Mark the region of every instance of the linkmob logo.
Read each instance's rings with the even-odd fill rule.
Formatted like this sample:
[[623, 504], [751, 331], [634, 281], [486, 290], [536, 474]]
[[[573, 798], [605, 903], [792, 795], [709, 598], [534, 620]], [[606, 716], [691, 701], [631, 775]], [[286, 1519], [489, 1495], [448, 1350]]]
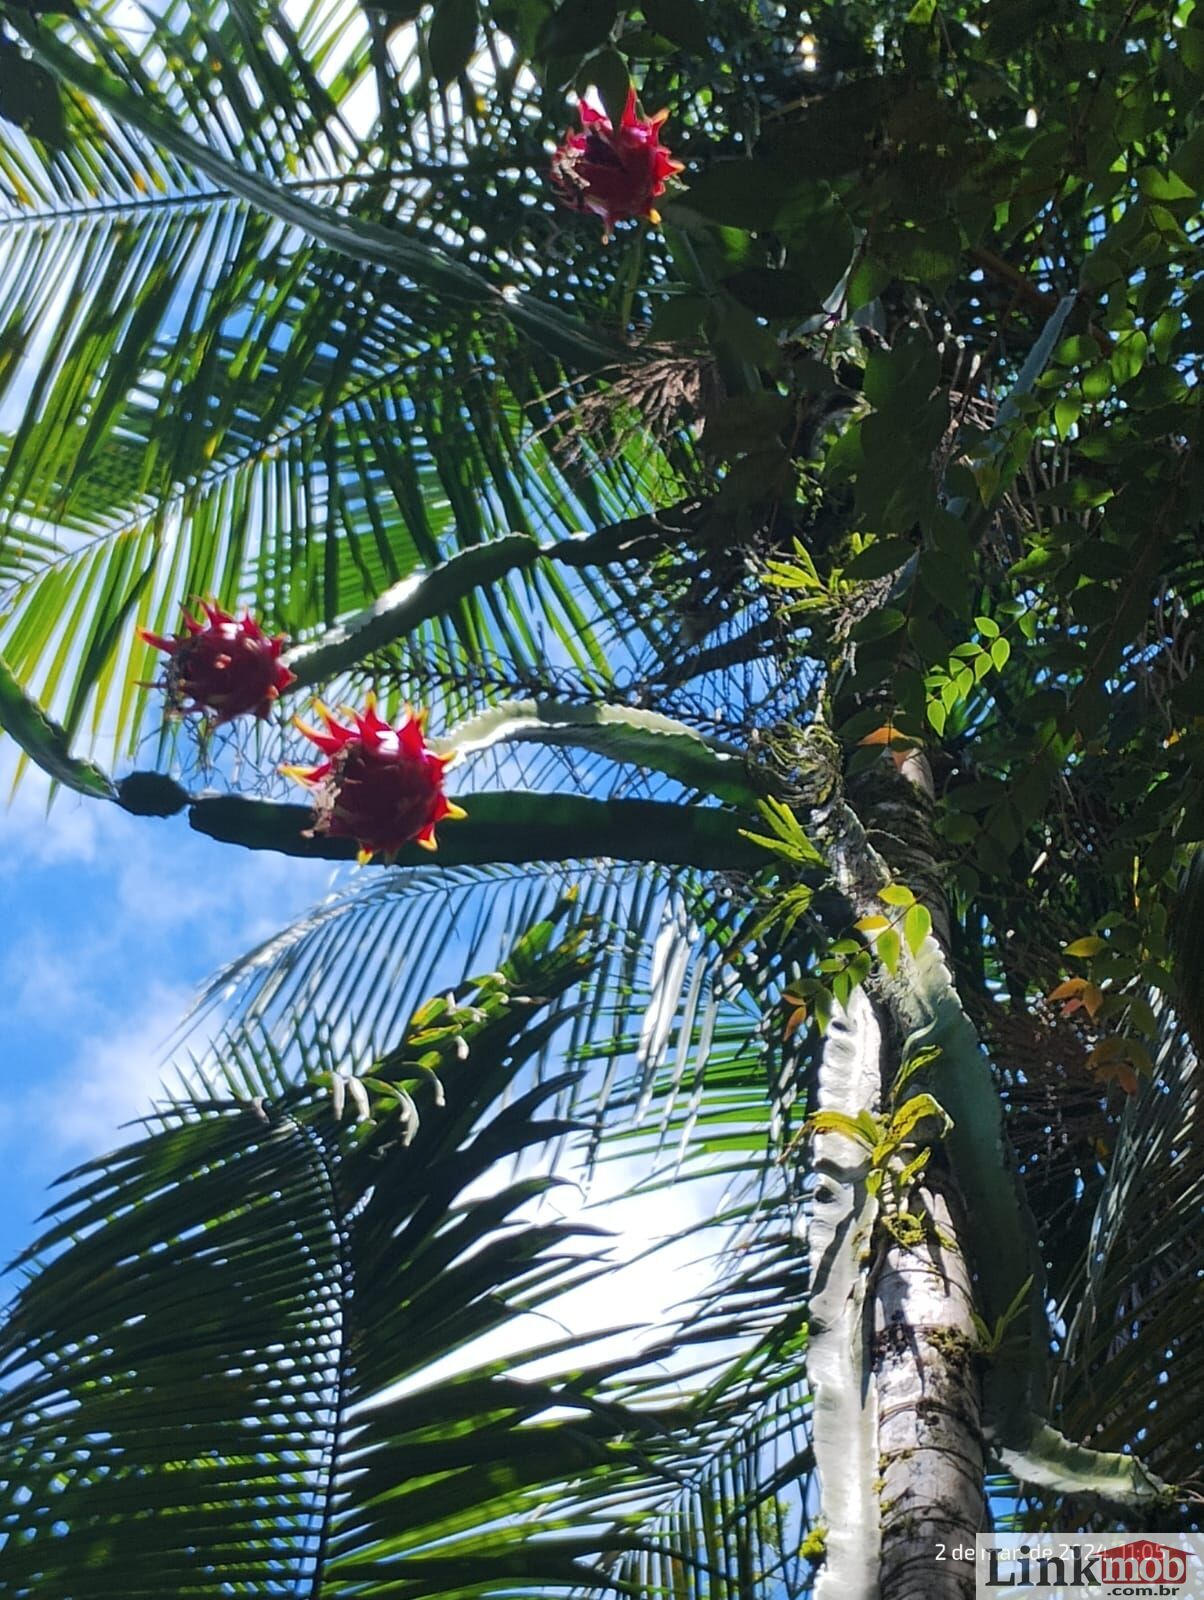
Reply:
[[[975, 1544], [976, 1599], [1029, 1596], [1063, 1597], [1067, 1600], [1126, 1600], [1130, 1597], [1157, 1597], [1161, 1600], [1204, 1600], [1204, 1537], [1196, 1535], [1151, 1535], [1045, 1533], [1030, 1535], [980, 1535]], [[970, 1556], [969, 1549], [949, 1554]]]

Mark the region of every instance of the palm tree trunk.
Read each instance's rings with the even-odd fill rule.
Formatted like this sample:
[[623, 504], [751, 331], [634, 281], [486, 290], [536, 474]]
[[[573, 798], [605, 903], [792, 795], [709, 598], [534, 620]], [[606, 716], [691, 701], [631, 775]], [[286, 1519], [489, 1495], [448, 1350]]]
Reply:
[[880, 1591], [883, 1600], [965, 1600], [974, 1594], [974, 1562], [954, 1558], [953, 1552], [971, 1546], [983, 1522], [983, 1448], [979, 1386], [973, 1356], [972, 1294], [968, 1269], [958, 1242], [959, 1209], [955, 1198], [935, 1182], [919, 1190], [915, 1206], [930, 1217], [933, 1235], [916, 1249], [893, 1243], [884, 1252], [872, 1305], [874, 1321], [874, 1378], [878, 1423], [881, 1562]]
[[[981, 1391], [975, 1360], [974, 1294], [967, 1260], [962, 1202], [939, 1157], [929, 1167], [930, 1180], [915, 1193], [914, 1210], [928, 1218], [929, 1232], [924, 1244], [914, 1249], [889, 1241], [874, 1295], [875, 1373], [879, 1414], [882, 1561], [880, 1575], [882, 1600], [969, 1600], [975, 1589], [974, 1560], [955, 1557], [984, 1525], [984, 1447]], [[931, 828], [932, 775], [922, 754], [914, 751], [877, 791], [868, 818], [905, 858], [890, 863], [931, 912], [935, 945], [947, 969], [949, 928], [941, 855]], [[890, 1006], [899, 1039], [927, 1018], [916, 1004], [907, 979], [914, 966], [905, 955], [899, 988]], [[896, 1060], [886, 1082], [893, 1082], [902, 1061]]]
[[[809, 1238], [812, 1269], [808, 1366], [813, 1392], [813, 1439], [820, 1481], [820, 1520], [825, 1530], [825, 1563], [816, 1585], [816, 1600], [965, 1600], [974, 1593], [974, 1561], [954, 1560], [983, 1524], [983, 1444], [970, 1275], [958, 1241], [960, 1212], [955, 1198], [937, 1178], [916, 1193], [912, 1207], [930, 1218], [929, 1236], [917, 1247], [905, 1247], [883, 1233], [873, 1265], [876, 1206], [866, 1198], [866, 1155], [838, 1132], [822, 1132], [814, 1140], [815, 1189]], [[883, 1065], [898, 1069], [883, 1049], [883, 1028], [875, 1005], [858, 989], [832, 1024], [820, 1071], [819, 1094], [822, 1109], [846, 1114], [875, 1109]]]
[[[842, 1348], [856, 1352], [869, 1336], [872, 1354], [863, 1386], [860, 1416], [874, 1418], [877, 1452], [873, 1481], [877, 1501], [859, 1528], [833, 1531], [832, 1515], [859, 1503], [847, 1480], [860, 1465], [852, 1429], [834, 1442], [824, 1427], [824, 1384], [816, 1381], [816, 1454], [821, 1482], [821, 1514], [829, 1524], [827, 1565], [816, 1594], [825, 1600], [824, 1579], [832, 1580], [831, 1594], [848, 1593], [849, 1567], [833, 1561], [850, 1536], [875, 1556], [872, 1592], [881, 1600], [968, 1600], [974, 1593], [974, 1559], [955, 1559], [984, 1524], [984, 1445], [979, 1381], [974, 1359], [973, 1289], [963, 1246], [961, 1205], [937, 1153], [924, 1184], [908, 1193], [912, 1212], [927, 1219], [924, 1239], [917, 1244], [901, 1244], [879, 1220], [858, 1211], [858, 1179], [849, 1177], [849, 1215], [861, 1217], [860, 1234], [846, 1233], [845, 1246], [864, 1274], [856, 1294], [846, 1295]], [[906, 838], [908, 864], [882, 861], [852, 809], [838, 801], [825, 818], [834, 876], [859, 917], [881, 909], [877, 891], [895, 874], [914, 885], [930, 908], [938, 941], [947, 928], [937, 854], [927, 833], [923, 786], [895, 781], [876, 794], [873, 821], [893, 839]], [[879, 1097], [886, 1102], [903, 1061], [902, 1041], [916, 1028], [923, 1006], [909, 992], [907, 959], [895, 980], [882, 986], [875, 1003], [856, 990], [825, 1055], [819, 1083], [820, 1109], [873, 1110]], [[830, 1375], [828, 1279], [820, 1280], [819, 1380]], [[864, 1070], [860, 1075], [860, 1105], [851, 1101], [856, 1076], [834, 1068], [870, 1056], [879, 1065], [875, 1096], [866, 1095]], [[817, 1139], [817, 1199], [836, 1172], [826, 1172]], [[817, 1298], [812, 1290], [813, 1341]], [[846, 1383], [856, 1370], [846, 1362]], [[812, 1238], [813, 1274], [818, 1263]]]

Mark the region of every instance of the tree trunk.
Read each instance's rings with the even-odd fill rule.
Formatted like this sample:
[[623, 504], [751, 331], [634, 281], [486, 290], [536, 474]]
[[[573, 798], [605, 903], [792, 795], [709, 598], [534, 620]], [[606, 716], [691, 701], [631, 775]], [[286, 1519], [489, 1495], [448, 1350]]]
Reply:
[[[928, 1218], [925, 1242], [912, 1248], [888, 1239], [874, 1297], [875, 1382], [879, 1416], [881, 1535], [881, 1600], [971, 1600], [975, 1590], [974, 1558], [963, 1555], [984, 1523], [984, 1442], [980, 1384], [975, 1362], [974, 1293], [965, 1250], [963, 1206], [939, 1150], [909, 1204], [915, 1214]], [[933, 930], [924, 944], [952, 984], [948, 968], [949, 919], [944, 893], [942, 856], [931, 829], [931, 775], [922, 753], [913, 751], [896, 772], [884, 762], [877, 782], [868, 782], [866, 851], [880, 869], [886, 864], [870, 844], [880, 839], [892, 874], [908, 885], [931, 913]], [[905, 948], [897, 980], [889, 986], [886, 1004], [900, 1042], [932, 1018], [915, 985], [916, 965]], [[904, 1061], [902, 1046], [885, 1079], [888, 1091]], [[904, 1099], [922, 1085], [915, 1083], [903, 1090]]]
[[[813, 1391], [813, 1438], [820, 1483], [819, 1519], [825, 1530], [825, 1561], [814, 1592], [818, 1600], [964, 1600], [974, 1592], [974, 1563], [952, 1558], [982, 1527], [984, 1458], [969, 1273], [957, 1241], [959, 1213], [955, 1200], [936, 1179], [910, 1195], [913, 1212], [930, 1218], [929, 1237], [911, 1249], [891, 1240], [866, 1194], [867, 1154], [839, 1132], [817, 1132], [813, 1150], [815, 1181], [809, 1237], [812, 1277], [808, 1369]], [[856, 990], [831, 1025], [819, 1074], [819, 1109], [852, 1115], [877, 1109], [884, 1066], [892, 1080], [900, 1063], [885, 1050], [882, 1020], [863, 990]]]
[[[907, 1193], [911, 1214], [927, 1219], [924, 1239], [904, 1246], [873, 1216], [844, 1247], [860, 1254], [860, 1271], [872, 1274], [872, 1292], [847, 1298], [843, 1345], [854, 1352], [872, 1334], [872, 1357], [861, 1407], [877, 1426], [876, 1505], [861, 1527], [827, 1534], [832, 1555], [851, 1536], [875, 1554], [877, 1600], [968, 1600], [974, 1593], [974, 1560], [952, 1555], [971, 1546], [984, 1520], [984, 1446], [970, 1273], [961, 1243], [962, 1208], [937, 1152], [925, 1180]], [[937, 862], [925, 824], [924, 787], [892, 775], [874, 819], [895, 840], [907, 839], [907, 862], [883, 862], [853, 811], [838, 801], [828, 813], [829, 853], [836, 881], [859, 917], [881, 911], [878, 891], [894, 876], [913, 884], [932, 912], [937, 939], [948, 930]], [[851, 1051], [839, 1035], [825, 1051], [819, 1086], [819, 1109], [874, 1109], [878, 1101], [890, 1106], [890, 1092], [903, 1062], [903, 1041], [924, 1019], [924, 1006], [909, 990], [910, 960], [906, 956], [897, 978], [881, 987], [876, 1005], [855, 991], [841, 1028], [863, 1034], [862, 1056], [873, 1052], [880, 1063], [876, 1097], [863, 1094], [859, 1107], [832, 1098], [835, 1086], [847, 1101], [853, 1079], [832, 1072]], [[816, 1454], [821, 1480], [821, 1515], [830, 1515], [830, 1486], [837, 1483], [846, 1506], [859, 1503], [847, 1481], [856, 1464], [855, 1435], [833, 1448], [822, 1422], [822, 1384], [817, 1384]], [[825, 1176], [817, 1142], [817, 1198], [824, 1199]], [[857, 1216], [857, 1187], [852, 1187], [845, 1208]], [[830, 1363], [823, 1338], [818, 1358]], [[831, 1560], [824, 1577], [838, 1577]], [[842, 1580], [830, 1592], [846, 1592]]]
[[874, 1296], [874, 1371], [878, 1420], [881, 1539], [880, 1591], [883, 1600], [967, 1600], [975, 1591], [974, 1559], [955, 1558], [954, 1552], [970, 1547], [983, 1524], [983, 1449], [979, 1385], [973, 1357], [975, 1338], [969, 1273], [958, 1242], [959, 1205], [934, 1182], [919, 1189], [912, 1207], [929, 1215], [934, 1234], [915, 1249], [892, 1243], [885, 1252]]

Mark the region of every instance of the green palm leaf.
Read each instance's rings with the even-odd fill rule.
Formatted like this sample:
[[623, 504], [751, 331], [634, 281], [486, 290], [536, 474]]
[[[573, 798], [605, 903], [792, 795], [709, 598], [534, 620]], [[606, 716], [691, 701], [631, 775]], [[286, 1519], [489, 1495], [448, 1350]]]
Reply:
[[[567, 408], [561, 367], [474, 305], [513, 309], [482, 268], [431, 244], [433, 220], [470, 257], [477, 133], [414, 96], [405, 135], [429, 172], [465, 168], [462, 182], [419, 195], [407, 170], [381, 173], [378, 147], [349, 132], [342, 104], [374, 77], [369, 42], [355, 7], [312, 7], [298, 24], [242, 4], [144, 15], [153, 49], [138, 50], [103, 10], [73, 25], [77, 49], [31, 23], [29, 44], [80, 85], [107, 84], [121, 109], [120, 129], [82, 92], [69, 95], [70, 144], [56, 156], [0, 129], [0, 181], [9, 187], [8, 216], [0, 219], [0, 347], [15, 354], [0, 370], [0, 415], [14, 419], [0, 442], [0, 503], [6, 523], [0, 638], [17, 676], [73, 735], [86, 726], [132, 748], [141, 734], [151, 661], [134, 628], [170, 628], [190, 595], [249, 600], [269, 622], [302, 638], [356, 612], [397, 583], [465, 549], [519, 531], [534, 537], [617, 521], [671, 481], [663, 464], [627, 453], [571, 478], [535, 430]], [[542, 652], [531, 625], [497, 593], [483, 593], [432, 619], [417, 637], [462, 661], [491, 651], [534, 668]], [[549, 570], [532, 577], [525, 608], [549, 619], [567, 656], [602, 677], [606, 655], [586, 617], [605, 612], [595, 580]], [[535, 148], [523, 97], [506, 109], [522, 145]], [[214, 89], [209, 61], [229, 61], [223, 99]], [[273, 38], [290, 47], [281, 66]]]
[[1197, 1346], [1199, 1276], [1204, 1263], [1198, 1220], [1204, 1196], [1204, 1152], [1198, 1060], [1188, 1040], [1168, 1015], [1154, 1075], [1127, 1104], [1094, 1212], [1087, 1246], [1068, 1285], [1066, 1299], [1067, 1335], [1063, 1361], [1058, 1365], [1056, 1391], [1068, 1433], [1115, 1450], [1140, 1437], [1143, 1458], [1171, 1483], [1194, 1479], [1200, 1471], [1196, 1419], [1204, 1392], [1204, 1372]]
[[[324, 1594], [354, 1593], [368, 1579], [400, 1595], [519, 1593], [532, 1579], [559, 1589], [583, 1581], [602, 1530], [567, 1533], [564, 1518], [543, 1514], [533, 1546], [527, 1524], [553, 1491], [600, 1468], [624, 1431], [650, 1425], [594, 1399], [599, 1379], [520, 1380], [515, 1361], [464, 1367], [447, 1380], [427, 1375], [436, 1364], [580, 1279], [590, 1267], [566, 1248], [574, 1229], [522, 1217], [548, 1179], [503, 1180], [497, 1165], [567, 1129], [540, 1112], [563, 1078], [502, 1105], [507, 1086], [563, 1012], [532, 1026], [533, 1008], [555, 1003], [585, 971], [584, 926], [558, 936], [553, 919], [537, 925], [443, 1030], [443, 1109], [428, 1103], [408, 1138], [390, 1086], [372, 1079], [376, 1122], [351, 1128], [336, 1122], [328, 1096], [288, 1077], [282, 1060], [248, 1036], [225, 1045], [221, 1088], [166, 1113], [157, 1131], [71, 1174], [48, 1229], [24, 1259], [27, 1277], [0, 1342], [0, 1433], [6, 1444], [0, 1494], [9, 1594], [227, 1594], [233, 1584], [264, 1594], [320, 1584]], [[428, 1051], [441, 1004], [424, 1008], [410, 1023], [408, 1050]], [[231, 1098], [227, 1087], [250, 1081], [255, 1098]], [[408, 1075], [402, 1056], [391, 1080], [400, 1093]]]

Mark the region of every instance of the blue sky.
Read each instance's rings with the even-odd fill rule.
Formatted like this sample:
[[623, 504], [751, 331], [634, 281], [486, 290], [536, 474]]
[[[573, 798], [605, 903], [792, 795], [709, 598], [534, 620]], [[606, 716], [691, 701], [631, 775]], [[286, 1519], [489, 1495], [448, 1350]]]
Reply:
[[[3, 1053], [0, 1057], [0, 1267], [33, 1240], [54, 1179], [72, 1166], [125, 1141], [121, 1125], [146, 1112], [160, 1084], [170, 1041], [201, 983], [227, 962], [304, 911], [357, 869], [226, 846], [191, 832], [184, 817], [164, 820], [132, 817], [113, 805], [60, 792], [47, 812], [48, 784], [37, 771], [23, 778], [11, 807], [0, 815], [0, 889], [6, 914], [0, 922], [0, 983], [4, 1009]], [[589, 1196], [599, 1207], [590, 1220], [615, 1232], [611, 1253], [632, 1263], [617, 1281], [582, 1288], [556, 1307], [558, 1316], [580, 1333], [662, 1316], [710, 1277], [700, 1260], [712, 1241], [695, 1238], [648, 1260], [636, 1260], [654, 1239], [703, 1219], [723, 1185], [689, 1185], [689, 1193], [632, 1196], [629, 1189], [646, 1166], [623, 1161], [601, 1172]], [[548, 1329], [517, 1325], [501, 1343], [512, 1350], [547, 1336]], [[583, 1198], [573, 1188], [558, 1191], [554, 1209], [574, 1213]]]
[[34, 1236], [34, 1220], [47, 1203], [47, 1185], [67, 1167], [122, 1142], [120, 1124], [145, 1111], [157, 1087], [167, 1043], [199, 984], [222, 964], [326, 894], [336, 878], [332, 865], [225, 847], [192, 832], [183, 817], [164, 820], [131, 817], [112, 804], [60, 794], [47, 814], [47, 785], [36, 772], [23, 779], [11, 808], [0, 816], [0, 888], [6, 910], [0, 928], [0, 981], [4, 1019], [0, 1093], [0, 1256], [5, 1264]]

